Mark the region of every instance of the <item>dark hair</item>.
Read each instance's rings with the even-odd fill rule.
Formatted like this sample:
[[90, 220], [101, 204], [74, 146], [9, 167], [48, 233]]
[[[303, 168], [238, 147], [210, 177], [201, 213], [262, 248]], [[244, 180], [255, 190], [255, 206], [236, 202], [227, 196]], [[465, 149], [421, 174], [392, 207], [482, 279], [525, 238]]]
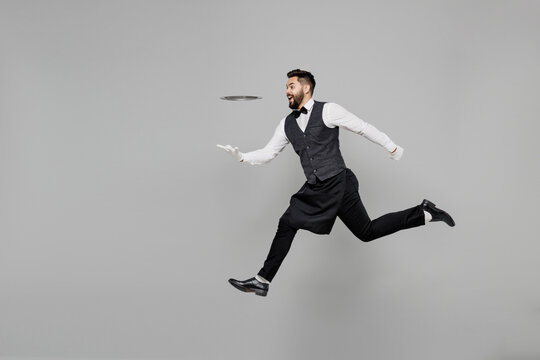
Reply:
[[296, 69], [287, 73], [287, 77], [289, 78], [294, 77], [298, 77], [300, 83], [304, 84], [307, 82], [310, 86], [310, 92], [312, 96], [313, 94], [316, 83], [313, 75], [309, 72], [304, 70]]

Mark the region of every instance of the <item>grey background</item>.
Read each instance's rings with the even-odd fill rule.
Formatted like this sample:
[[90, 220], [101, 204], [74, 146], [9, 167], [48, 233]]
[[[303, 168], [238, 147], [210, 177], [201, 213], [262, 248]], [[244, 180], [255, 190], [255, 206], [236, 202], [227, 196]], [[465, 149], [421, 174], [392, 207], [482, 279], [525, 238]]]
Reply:
[[[540, 175], [538, 153], [540, 70], [540, 1], [345, 1], [317, 2], [305, 1], [0, 1], [0, 357], [15, 358], [340, 359], [540, 359], [540, 299], [537, 225]], [[215, 144], [231, 144], [246, 152], [265, 146], [280, 119], [288, 113], [285, 95], [286, 72], [297, 67], [313, 71], [317, 81], [315, 99], [336, 102], [388, 134], [405, 152], [401, 162], [392, 162], [382, 148], [353, 133], [341, 131], [342, 152], [348, 166], [358, 175], [362, 199], [372, 217], [413, 206], [426, 197], [455, 216], [456, 228], [437, 223], [401, 232], [368, 244], [358, 241], [339, 220], [328, 237], [300, 231], [266, 298], [239, 293], [226, 282], [229, 277], [248, 278], [259, 270], [289, 198], [305, 181], [298, 159], [290, 146], [265, 167], [237, 163]], [[260, 95], [264, 99], [247, 103], [224, 102], [218, 97], [239, 94]]]

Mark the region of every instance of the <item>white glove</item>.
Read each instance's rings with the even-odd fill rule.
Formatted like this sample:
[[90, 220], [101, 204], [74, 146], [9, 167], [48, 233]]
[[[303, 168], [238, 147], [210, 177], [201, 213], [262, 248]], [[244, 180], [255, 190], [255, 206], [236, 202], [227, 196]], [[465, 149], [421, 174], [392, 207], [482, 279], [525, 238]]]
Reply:
[[399, 146], [397, 146], [396, 150], [392, 153], [390, 153], [390, 159], [395, 160], [400, 160], [401, 156], [402, 157], [404, 150], [404, 149]]
[[243, 153], [238, 150], [238, 147], [234, 147], [234, 148], [230, 145], [223, 146], [218, 144], [217, 147], [219, 147], [223, 149], [232, 156], [238, 161], [242, 161]]

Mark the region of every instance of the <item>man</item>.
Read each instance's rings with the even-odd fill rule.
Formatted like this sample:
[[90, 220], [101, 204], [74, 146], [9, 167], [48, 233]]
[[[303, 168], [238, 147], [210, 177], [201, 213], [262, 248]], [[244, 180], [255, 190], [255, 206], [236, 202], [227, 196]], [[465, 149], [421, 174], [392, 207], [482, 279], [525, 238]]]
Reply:
[[384, 215], [371, 221], [358, 194], [358, 181], [353, 172], [347, 168], [340, 152], [338, 135], [340, 127], [361, 135], [387, 150], [391, 159], [398, 160], [402, 157], [403, 149], [392, 142], [388, 136], [371, 125], [350, 113], [337, 104], [314, 101], [312, 97], [316, 82], [312, 74], [307, 71], [296, 69], [287, 73], [286, 93], [292, 113], [281, 120], [268, 144], [262, 149], [242, 154], [237, 147], [218, 145], [239, 161], [257, 165], [268, 163], [273, 159], [290, 143], [299, 157], [307, 180], [297, 193], [291, 196], [290, 205], [279, 220], [278, 228], [263, 266], [256, 276], [244, 281], [229, 279], [230, 284], [243, 292], [251, 292], [261, 296], [266, 296], [271, 282], [288, 252], [297, 231], [303, 229], [318, 234], [329, 234], [338, 216], [359, 240], [367, 242], [398, 231], [423, 225], [430, 221], [442, 221], [451, 226], [456, 225], [448, 213], [435, 207], [433, 203], [424, 199], [420, 205], [404, 210]]

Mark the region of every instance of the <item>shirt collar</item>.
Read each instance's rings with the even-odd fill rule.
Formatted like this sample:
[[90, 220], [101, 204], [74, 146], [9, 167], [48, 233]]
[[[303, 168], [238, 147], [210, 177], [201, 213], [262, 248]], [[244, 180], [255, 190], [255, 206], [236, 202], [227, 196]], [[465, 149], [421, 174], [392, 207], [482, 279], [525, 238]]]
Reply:
[[303, 106], [309, 111], [307, 112], [311, 111], [312, 108], [314, 104], [314, 102], [313, 98], [309, 98], [311, 99]]

